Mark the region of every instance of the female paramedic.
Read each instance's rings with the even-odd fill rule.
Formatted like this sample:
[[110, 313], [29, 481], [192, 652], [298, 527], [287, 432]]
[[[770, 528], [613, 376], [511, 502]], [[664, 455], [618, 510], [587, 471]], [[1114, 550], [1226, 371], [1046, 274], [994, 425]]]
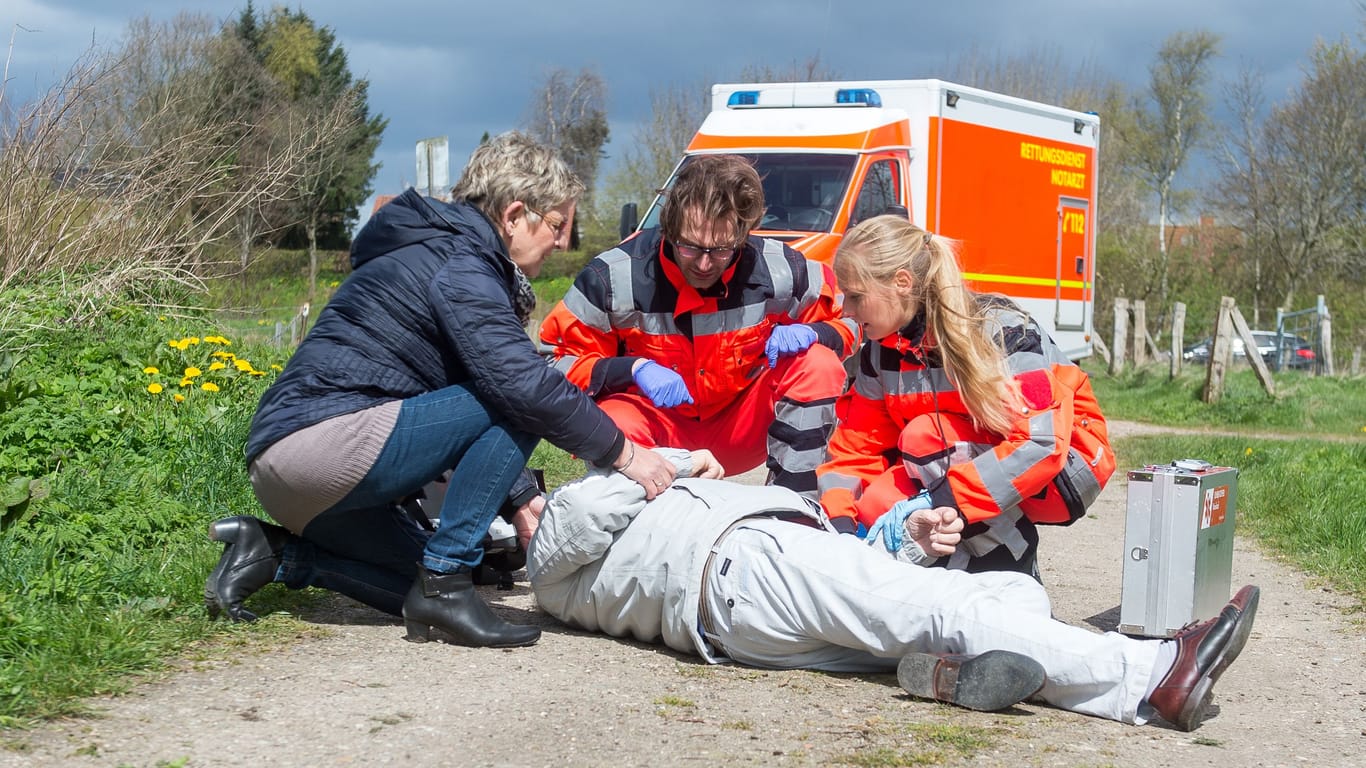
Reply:
[[822, 506], [839, 530], [853, 534], [864, 528], [890, 550], [900, 547], [901, 522], [916, 508], [952, 508], [966, 520], [962, 543], [952, 555], [939, 558], [934, 565], [970, 571], [1013, 570], [1037, 576], [1037, 524], [1066, 524], [1082, 516], [1115, 469], [1104, 420], [1086, 375], [1064, 355], [1037, 322], [1007, 298], [973, 292], [965, 284], [950, 240], [929, 233], [898, 216], [880, 216], [862, 222], [845, 235], [833, 265], [844, 296], [844, 312], [862, 326], [864, 337], [853, 383], [839, 403], [839, 421], [818, 474]]

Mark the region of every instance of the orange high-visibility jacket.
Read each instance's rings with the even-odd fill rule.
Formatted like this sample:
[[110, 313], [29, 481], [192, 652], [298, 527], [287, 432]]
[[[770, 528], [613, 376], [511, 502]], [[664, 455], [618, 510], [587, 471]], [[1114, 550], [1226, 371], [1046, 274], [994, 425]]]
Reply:
[[[970, 523], [989, 518], [1017, 505], [1035, 523], [1067, 524], [1084, 514], [1116, 467], [1104, 420], [1086, 374], [1068, 359], [1034, 320], [1004, 299], [983, 297], [1024, 403], [1007, 436], [993, 435], [993, 443], [971, 446], [972, 460], [953, 462], [954, 445], [943, 445], [943, 481], [929, 489], [935, 506], [954, 506]], [[822, 504], [832, 521], [842, 517], [869, 525], [877, 516], [856, 514], [856, 501], [868, 485], [903, 457], [898, 447], [906, 425], [918, 416], [939, 414], [972, 420], [963, 400], [949, 380], [936, 353], [923, 349], [924, 321], [918, 317], [898, 334], [863, 344], [853, 387], [842, 397], [838, 407], [840, 421], [830, 441], [827, 461], [817, 471]]]
[[654, 228], [593, 259], [578, 275], [564, 299], [554, 307], [538, 331], [541, 349], [571, 381], [595, 398], [634, 387], [630, 368], [638, 358], [647, 358], [680, 373], [695, 402], [677, 407], [680, 416], [709, 419], [738, 397], [768, 366], [764, 348], [775, 325], [805, 323], [815, 330], [818, 341], [845, 358], [857, 343], [858, 326], [841, 317], [842, 308], [829, 267], [809, 260], [781, 242], [750, 236], [719, 283], [703, 295], [687, 284], [671, 256], [671, 248]]

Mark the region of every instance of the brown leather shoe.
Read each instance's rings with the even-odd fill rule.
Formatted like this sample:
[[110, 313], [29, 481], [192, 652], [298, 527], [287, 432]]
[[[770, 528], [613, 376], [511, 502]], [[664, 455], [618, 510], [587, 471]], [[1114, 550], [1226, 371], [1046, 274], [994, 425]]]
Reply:
[[1211, 699], [1213, 684], [1244, 647], [1253, 624], [1259, 600], [1259, 587], [1248, 585], [1243, 587], [1221, 611], [1219, 615], [1206, 621], [1186, 626], [1171, 638], [1177, 645], [1177, 657], [1172, 667], [1160, 683], [1148, 696], [1148, 702], [1162, 718], [1183, 731], [1192, 731], [1202, 723]]
[[897, 676], [901, 687], [913, 695], [945, 702], [979, 711], [996, 711], [1012, 706], [1040, 690], [1045, 683], [1045, 674], [1041, 665], [1033, 659], [1018, 653], [1001, 650], [991, 650], [976, 656], [918, 653], [908, 654], [899, 661]]

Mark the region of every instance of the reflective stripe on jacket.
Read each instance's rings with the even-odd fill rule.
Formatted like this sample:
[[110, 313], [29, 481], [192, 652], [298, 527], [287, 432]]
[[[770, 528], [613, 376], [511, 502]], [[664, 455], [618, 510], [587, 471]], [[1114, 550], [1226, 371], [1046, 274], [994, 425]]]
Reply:
[[679, 415], [707, 420], [735, 400], [768, 366], [764, 348], [775, 325], [801, 323], [812, 325], [820, 342], [845, 358], [857, 342], [858, 326], [841, 316], [841, 300], [828, 267], [809, 260], [779, 242], [750, 236], [716, 288], [701, 295], [684, 282], [669, 258], [658, 230], [649, 230], [590, 261], [540, 327], [541, 350], [574, 383], [596, 398], [633, 387], [630, 368], [637, 358], [646, 358], [677, 371], [683, 378], [695, 402], [678, 406]]
[[838, 404], [839, 423], [829, 443], [827, 461], [817, 470], [822, 505], [831, 518], [857, 518], [856, 502], [866, 487], [896, 462], [905, 460], [914, 478], [915, 462], [940, 461], [928, 484], [936, 506], [953, 506], [971, 523], [988, 519], [1016, 506], [1033, 522], [1066, 523], [1077, 517], [1093, 501], [1115, 468], [1104, 419], [1085, 373], [1070, 361], [1034, 320], [1005, 300], [983, 297], [1023, 403], [1008, 434], [987, 444], [963, 446], [967, 460], [955, 460], [955, 445], [938, 445], [939, 455], [920, 450], [917, 457], [902, 454], [908, 443], [935, 441], [935, 436], [918, 435], [903, 442], [903, 430], [915, 417], [945, 414], [971, 421], [971, 416], [934, 352], [923, 349], [924, 326], [919, 317], [896, 335], [863, 344], [854, 385]]

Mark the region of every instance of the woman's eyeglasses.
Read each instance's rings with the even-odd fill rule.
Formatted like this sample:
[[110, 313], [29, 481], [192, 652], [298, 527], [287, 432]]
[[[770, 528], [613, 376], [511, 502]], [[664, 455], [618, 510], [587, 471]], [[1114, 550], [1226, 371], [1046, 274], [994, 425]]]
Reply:
[[542, 212], [527, 206], [526, 210], [531, 213], [537, 215], [554, 233], [557, 238], [562, 234], [563, 229], [567, 223], [567, 218], [555, 211], [546, 212]]

